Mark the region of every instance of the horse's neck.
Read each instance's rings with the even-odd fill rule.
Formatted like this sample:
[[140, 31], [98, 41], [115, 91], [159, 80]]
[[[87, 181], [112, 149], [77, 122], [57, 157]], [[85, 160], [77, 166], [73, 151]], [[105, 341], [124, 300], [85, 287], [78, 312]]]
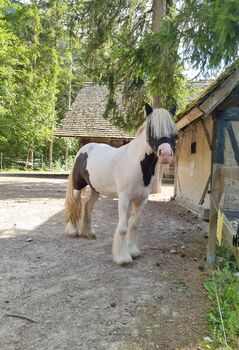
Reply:
[[140, 159], [146, 155], [144, 154], [148, 154], [152, 153], [152, 148], [151, 148], [146, 140], [146, 134], [145, 130], [144, 130], [131, 141], [128, 145], [129, 146], [128, 150], [129, 152], [134, 158], [137, 157]]

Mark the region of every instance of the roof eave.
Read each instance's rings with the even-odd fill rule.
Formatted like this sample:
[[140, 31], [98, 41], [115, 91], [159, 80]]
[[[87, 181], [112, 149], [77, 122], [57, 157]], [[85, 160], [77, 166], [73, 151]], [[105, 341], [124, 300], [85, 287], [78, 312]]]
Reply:
[[134, 138], [134, 137], [127, 135], [118, 136], [106, 135], [89, 135], [83, 134], [73, 133], [70, 131], [69, 133], [65, 131], [55, 131], [54, 134], [54, 136], [59, 137], [66, 137], [81, 138], [104, 139], [108, 138], [113, 140], [114, 139], [129, 139], [129, 140]]
[[216, 88], [215, 87], [209, 95], [207, 91], [207, 98], [203, 99], [198, 103], [198, 102], [187, 111], [181, 114], [181, 118], [176, 121], [177, 126], [179, 131], [195, 120], [201, 117], [205, 118], [213, 112], [218, 105], [222, 103], [231, 92], [239, 83], [239, 69], [235, 69], [222, 83], [220, 83]]

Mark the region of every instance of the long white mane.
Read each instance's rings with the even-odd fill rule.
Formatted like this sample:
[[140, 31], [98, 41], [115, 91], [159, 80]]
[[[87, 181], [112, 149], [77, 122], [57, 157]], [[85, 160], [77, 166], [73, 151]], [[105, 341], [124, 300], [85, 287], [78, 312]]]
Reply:
[[166, 110], [162, 108], [157, 109], [157, 108], [153, 110], [153, 111], [149, 116], [147, 122], [147, 133], [150, 129], [151, 136], [152, 136], [157, 139], [161, 138], [162, 137], [169, 137], [169, 138], [177, 134], [178, 132], [175, 122], [172, 117], [170, 113]]

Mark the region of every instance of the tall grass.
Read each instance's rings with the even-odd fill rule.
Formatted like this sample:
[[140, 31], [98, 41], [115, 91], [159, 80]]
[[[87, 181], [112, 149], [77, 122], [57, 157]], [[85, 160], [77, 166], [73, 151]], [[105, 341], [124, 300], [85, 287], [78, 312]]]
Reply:
[[216, 271], [212, 271], [212, 275], [204, 284], [211, 302], [211, 307], [207, 316], [210, 334], [210, 337], [212, 341], [210, 344], [204, 344], [203, 349], [208, 349], [217, 350], [221, 349], [230, 350], [239, 350], [239, 279], [234, 272], [239, 270], [238, 266], [230, 250], [224, 247], [219, 249], [218, 255], [221, 256], [220, 261], [220, 266]]

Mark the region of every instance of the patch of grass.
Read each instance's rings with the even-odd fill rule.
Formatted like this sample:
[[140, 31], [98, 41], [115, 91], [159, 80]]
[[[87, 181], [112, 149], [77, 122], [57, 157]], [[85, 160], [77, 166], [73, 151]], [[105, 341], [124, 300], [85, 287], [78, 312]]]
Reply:
[[207, 316], [208, 320], [209, 329], [211, 333], [210, 336], [212, 343], [204, 345], [202, 349], [220, 350], [218, 349], [233, 350], [239, 349], [239, 281], [238, 277], [234, 275], [234, 271], [238, 271], [238, 266], [228, 247], [219, 248], [218, 255], [221, 257], [222, 267], [216, 271], [212, 272], [212, 276], [205, 283], [205, 287], [208, 293], [208, 296], [211, 302], [211, 307]]

